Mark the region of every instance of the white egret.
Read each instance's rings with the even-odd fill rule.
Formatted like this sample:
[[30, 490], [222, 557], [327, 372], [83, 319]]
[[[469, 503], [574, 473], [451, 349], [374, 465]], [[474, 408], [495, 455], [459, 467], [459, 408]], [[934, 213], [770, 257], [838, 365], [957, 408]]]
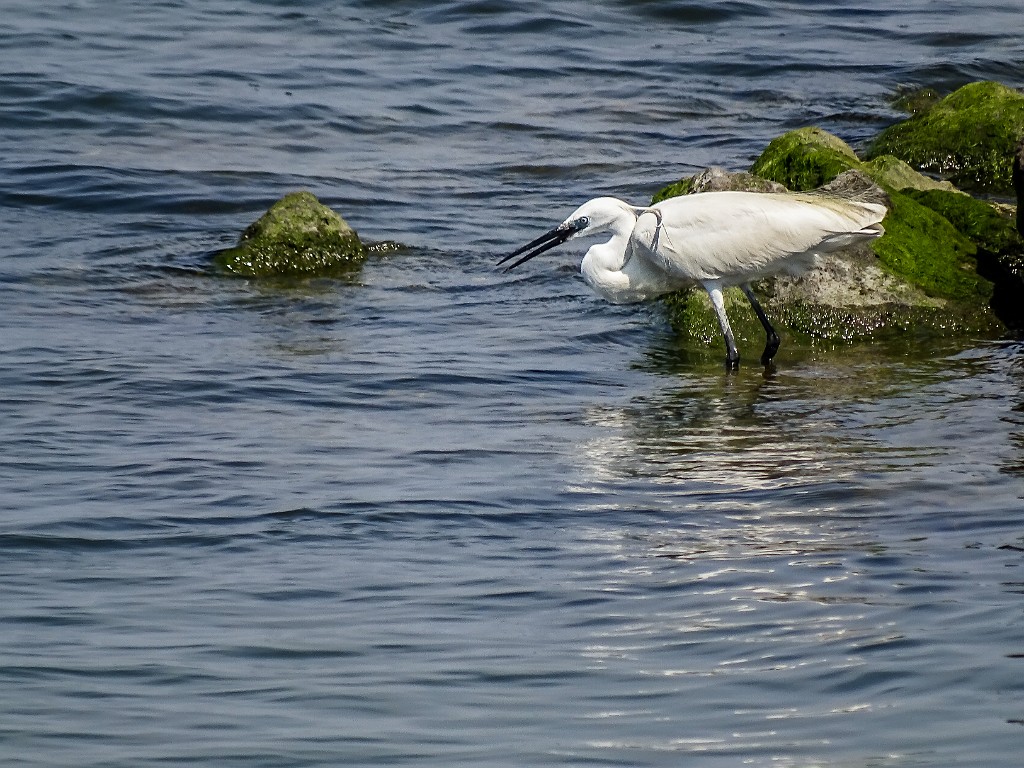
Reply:
[[726, 367], [738, 369], [739, 355], [724, 305], [723, 288], [737, 285], [744, 291], [768, 336], [761, 363], [768, 366], [779, 347], [779, 338], [749, 285], [754, 280], [777, 274], [801, 274], [814, 265], [817, 255], [877, 237], [885, 233], [880, 223], [888, 211], [884, 205], [853, 200], [819, 192], [804, 193], [720, 191], [673, 197], [648, 207], [637, 207], [611, 197], [598, 197], [583, 204], [554, 229], [498, 261], [498, 266], [520, 256], [506, 268], [505, 272], [576, 236], [607, 231], [613, 234], [609, 241], [591, 246], [582, 260], [581, 271], [586, 282], [599, 294], [614, 304], [638, 302], [692, 285], [700, 285], [709, 293], [727, 349]]

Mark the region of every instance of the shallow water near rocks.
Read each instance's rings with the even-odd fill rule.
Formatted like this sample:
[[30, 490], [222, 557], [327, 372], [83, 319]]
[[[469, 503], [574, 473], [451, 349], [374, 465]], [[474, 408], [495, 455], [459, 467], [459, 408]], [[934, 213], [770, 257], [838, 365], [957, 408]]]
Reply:
[[[897, 117], [887, 100], [900, 86], [952, 87], [982, 77], [1024, 86], [1018, 7], [1011, 3], [767, 4], [412, 2], [7, 4], [0, 53], [5, 151], [0, 159], [0, 391], [0, 763], [13, 766], [610, 765], [663, 766], [1017, 766], [1024, 734], [1024, 345], [1012, 339], [895, 340], [837, 348], [784, 342], [773, 373], [751, 364], [727, 376], [720, 349], [683, 344], [657, 306], [611, 307], [593, 296], [575, 274], [581, 247], [562, 249], [506, 276], [492, 264], [597, 193], [644, 201], [660, 186], [709, 163], [744, 169], [775, 134], [814, 122], [857, 145]], [[350, 280], [255, 282], [210, 277], [205, 265], [283, 192], [306, 187], [347, 217], [366, 239], [402, 241], [409, 249], [372, 257]]]

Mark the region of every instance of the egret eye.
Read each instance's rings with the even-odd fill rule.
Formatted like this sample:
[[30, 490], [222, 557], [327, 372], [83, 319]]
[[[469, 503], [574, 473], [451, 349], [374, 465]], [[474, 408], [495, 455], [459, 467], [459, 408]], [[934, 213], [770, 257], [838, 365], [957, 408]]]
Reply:
[[584, 216], [577, 219], [575, 223], [576, 230], [582, 230], [589, 226], [590, 221], [588, 217]]

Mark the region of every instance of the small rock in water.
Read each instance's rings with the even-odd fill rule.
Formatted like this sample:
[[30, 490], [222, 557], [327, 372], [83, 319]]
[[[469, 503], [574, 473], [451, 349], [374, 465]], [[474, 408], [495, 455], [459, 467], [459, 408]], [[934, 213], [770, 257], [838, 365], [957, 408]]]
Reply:
[[260, 277], [280, 275], [303, 276], [327, 276], [350, 272], [359, 268], [366, 257], [366, 250], [356, 233], [341, 216], [323, 204], [309, 191], [301, 191], [288, 194], [272, 206], [266, 213], [243, 232], [237, 245], [216, 255], [214, 261], [222, 271], [241, 276]]

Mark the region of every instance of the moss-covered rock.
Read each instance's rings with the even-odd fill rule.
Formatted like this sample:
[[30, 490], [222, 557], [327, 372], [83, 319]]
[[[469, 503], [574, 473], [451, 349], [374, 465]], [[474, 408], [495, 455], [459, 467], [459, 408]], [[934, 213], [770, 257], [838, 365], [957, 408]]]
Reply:
[[794, 191], [808, 190], [822, 186], [844, 171], [860, 167], [861, 163], [852, 149], [839, 138], [819, 128], [807, 127], [789, 132], [773, 140], [751, 167], [751, 173], [759, 177], [775, 181]]
[[657, 203], [669, 198], [692, 193], [693, 186], [693, 177], [687, 177], [667, 185], [656, 192], [652, 198], [652, 204]]
[[[835, 343], [899, 337], [911, 334], [924, 338], [937, 335], [991, 335], [999, 333], [1003, 327], [987, 308], [967, 305], [950, 305], [946, 302], [926, 300], [922, 303], [907, 303], [899, 300], [860, 305], [838, 306], [799, 299], [782, 299], [775, 290], [776, 282], [764, 280], [754, 286], [764, 308], [788, 344]], [[695, 289], [669, 294], [663, 301], [669, 321], [679, 336], [696, 344], [713, 346], [722, 344], [721, 334], [709, 299], [703, 290]], [[765, 338], [764, 330], [740, 289], [730, 288], [724, 292], [726, 307], [737, 343], [742, 348], [760, 350]]]
[[980, 249], [993, 253], [1008, 252], [1021, 249], [1021, 236], [1016, 231], [1013, 220], [1006, 213], [1002, 213], [989, 203], [961, 193], [936, 189], [934, 190], [906, 190], [906, 194], [914, 200], [941, 215], [960, 233], [967, 237]]
[[772, 141], [755, 162], [750, 172], [724, 172], [719, 169], [710, 169], [667, 185], [654, 194], [652, 203], [683, 194], [730, 189], [765, 192], [786, 190], [803, 191], [823, 186], [845, 170], [861, 170], [887, 190], [918, 189], [937, 189], [956, 191], [950, 182], [937, 180], [920, 173], [903, 161], [889, 155], [881, 156], [869, 162], [860, 161], [852, 149], [839, 138], [818, 128], [802, 128], [788, 133]]
[[[868, 176], [887, 193], [890, 212], [883, 223], [887, 233], [869, 245], [821, 257], [819, 268], [801, 278], [779, 277], [762, 281], [755, 287], [771, 317], [778, 319], [778, 327], [800, 338], [845, 341], [896, 334], [996, 333], [1003, 327], [989, 307], [993, 285], [978, 273], [977, 245], [935, 209], [915, 199], [915, 195], [934, 192], [952, 207], [958, 200], [977, 202], [945, 183], [928, 178], [897, 159], [885, 156], [863, 163], [846, 143], [820, 129], [800, 129], [773, 140], [755, 163], [751, 171], [800, 192], [830, 184], [822, 191], [844, 194], [832, 179], [839, 173], [856, 181], [857, 171]], [[695, 290], [671, 295], [664, 300], [670, 320], [681, 335], [701, 343], [720, 341], [716, 318], [703, 291]], [[738, 341], [763, 344], [763, 329], [740, 290], [726, 291], [727, 306]], [[693, 192], [698, 176], [672, 186]]]
[[[850, 147], [839, 139], [819, 129], [812, 131], [802, 129], [779, 138], [799, 134], [796, 141], [772, 141], [753, 167], [795, 190], [804, 190], [800, 183], [810, 177], [820, 184], [830, 180], [827, 175], [831, 168], [846, 164], [865, 173], [889, 193], [890, 211], [883, 223], [887, 233], [871, 245], [881, 264], [892, 274], [921, 289], [930, 296], [975, 304], [986, 304], [991, 297], [992, 285], [977, 274], [974, 243], [962, 234], [941, 214], [919, 203], [907, 193], [912, 190], [931, 190], [943, 192], [948, 198], [962, 198], [965, 203], [973, 202], [969, 196], [955, 192], [949, 184], [938, 183], [913, 170], [905, 163], [889, 156], [883, 156], [869, 162], [861, 162]], [[787, 160], [785, 152], [793, 152], [798, 159], [814, 158], [816, 173], [789, 175], [796, 164]]]
[[908, 190], [907, 194], [917, 202], [939, 214], [975, 245], [979, 273], [995, 284], [990, 306], [1006, 324], [1016, 328], [1024, 328], [1024, 239], [1016, 229], [1011, 209], [1007, 206], [998, 207], [966, 195], [939, 190], [917, 191]]
[[884, 130], [869, 147], [868, 158], [888, 154], [896, 156], [916, 168], [944, 176], [963, 189], [1009, 193], [1011, 189], [1011, 165], [1015, 147], [1024, 135], [1024, 94], [996, 82], [976, 82], [964, 86], [940, 101], [907, 119]]
[[777, 182], [794, 191], [803, 191], [821, 187], [846, 170], [861, 170], [887, 190], [915, 189], [956, 189], [950, 182], [936, 180], [922, 174], [903, 161], [890, 155], [882, 155], [868, 162], [861, 161], [850, 146], [837, 137], [819, 128], [802, 128], [787, 133], [771, 142], [753, 164], [750, 173]]
[[987, 305], [992, 293], [992, 284], [977, 273], [976, 248], [971, 240], [957, 230], [946, 218], [903, 193], [893, 193], [891, 197], [890, 211], [883, 223], [887, 233], [872, 245], [880, 261], [890, 272], [919, 287], [931, 296], [982, 306]]
[[238, 245], [217, 254], [214, 260], [217, 267], [228, 273], [248, 277], [262, 277], [278, 275], [330, 275], [346, 273], [359, 268], [367, 253], [356, 233], [340, 215], [324, 205], [309, 191], [301, 191], [288, 194], [272, 206], [265, 214], [242, 233]]
[[953, 193], [957, 191], [953, 184], [947, 181], [933, 179], [915, 170], [907, 163], [891, 155], [883, 155], [857, 166], [866, 173], [879, 184], [888, 189], [897, 190], [913, 189], [918, 190], [928, 190], [932, 189], [943, 190]]
[[[934, 295], [894, 275], [882, 266], [868, 244], [845, 251], [824, 255], [816, 269], [802, 277], [781, 276], [760, 281], [753, 287], [776, 327], [797, 342], [849, 342], [867, 339], [903, 336], [910, 333], [923, 337], [949, 334], [992, 335], [1001, 331], [1003, 326], [984, 301], [959, 301]], [[717, 320], [706, 293], [698, 288], [671, 294], [663, 299], [669, 321], [681, 337], [703, 345], [722, 343]], [[757, 348], [764, 343], [764, 331], [742, 292], [737, 287], [724, 291], [728, 314], [738, 342]]]

